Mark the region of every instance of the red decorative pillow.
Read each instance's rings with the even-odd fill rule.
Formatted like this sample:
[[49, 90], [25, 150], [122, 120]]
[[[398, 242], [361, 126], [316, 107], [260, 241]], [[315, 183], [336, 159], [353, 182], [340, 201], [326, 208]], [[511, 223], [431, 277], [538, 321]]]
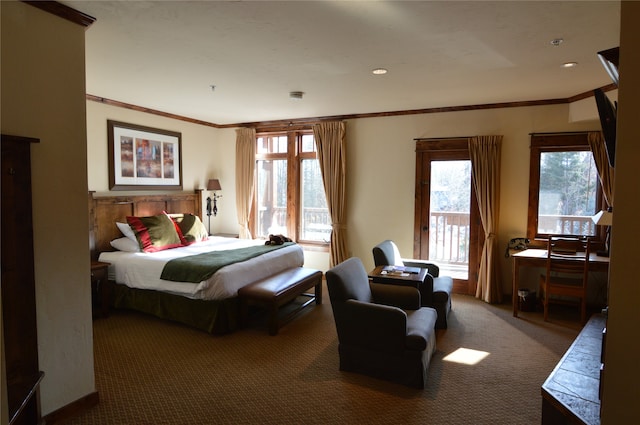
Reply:
[[182, 246], [183, 243], [176, 229], [177, 227], [173, 220], [166, 214], [159, 214], [159, 215], [143, 217], [136, 217], [130, 216], [126, 217], [128, 223], [133, 230], [135, 234], [141, 250], [145, 252], [155, 252]]

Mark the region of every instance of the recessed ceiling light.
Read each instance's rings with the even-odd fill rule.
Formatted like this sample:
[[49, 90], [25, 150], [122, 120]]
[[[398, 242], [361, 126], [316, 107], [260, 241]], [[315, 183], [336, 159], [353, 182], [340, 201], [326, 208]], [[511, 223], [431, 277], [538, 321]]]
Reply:
[[303, 98], [304, 92], [300, 91], [291, 91], [289, 94], [289, 98], [295, 100], [300, 100]]
[[387, 73], [388, 71], [387, 69], [383, 68], [377, 68], [372, 70], [372, 73], [376, 75], [382, 75]]
[[556, 38], [552, 40], [551, 39], [550, 44], [557, 47], [558, 46], [563, 43], [564, 40], [561, 38]]
[[566, 62], [561, 65], [562, 68], [572, 68], [577, 66], [579, 64], [576, 62]]

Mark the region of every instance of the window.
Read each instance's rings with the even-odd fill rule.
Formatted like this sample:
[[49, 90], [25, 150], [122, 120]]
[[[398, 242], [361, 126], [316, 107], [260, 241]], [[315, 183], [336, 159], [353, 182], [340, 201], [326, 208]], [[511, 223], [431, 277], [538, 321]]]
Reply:
[[253, 215], [254, 216], [252, 233], [257, 237], [268, 238], [268, 234], [284, 234], [296, 241], [313, 244], [328, 244], [331, 232], [331, 222], [326, 200], [313, 134], [309, 131], [288, 131], [290, 132], [257, 134], [256, 165], [256, 194]]
[[570, 133], [566, 134], [531, 135], [530, 185], [527, 238], [547, 238], [552, 235], [598, 236], [598, 230], [590, 217], [603, 208], [603, 198], [595, 163], [587, 141], [587, 133]]

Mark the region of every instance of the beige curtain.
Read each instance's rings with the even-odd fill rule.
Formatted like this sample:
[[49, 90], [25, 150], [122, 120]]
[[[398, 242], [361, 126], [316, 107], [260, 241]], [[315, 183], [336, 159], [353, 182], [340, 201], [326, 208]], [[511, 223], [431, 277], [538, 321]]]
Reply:
[[614, 168], [610, 166], [603, 136], [601, 132], [588, 132], [588, 140], [593, 156], [600, 180], [604, 196], [608, 206], [613, 208], [613, 195], [614, 173]]
[[327, 122], [313, 125], [314, 136], [318, 154], [319, 163], [323, 179], [327, 202], [332, 222], [332, 228], [330, 244], [330, 268], [347, 259], [348, 253], [346, 234], [346, 129], [345, 122]]
[[249, 221], [253, 198], [255, 165], [256, 135], [255, 129], [251, 128], [240, 128], [236, 130], [236, 201], [237, 217], [239, 225], [239, 238], [251, 239], [252, 237], [249, 227]]
[[502, 290], [499, 277], [497, 235], [499, 211], [501, 147], [502, 136], [476, 136], [469, 139], [469, 150], [471, 159], [473, 180], [485, 237], [479, 267], [476, 297], [490, 303], [500, 303], [502, 299]]

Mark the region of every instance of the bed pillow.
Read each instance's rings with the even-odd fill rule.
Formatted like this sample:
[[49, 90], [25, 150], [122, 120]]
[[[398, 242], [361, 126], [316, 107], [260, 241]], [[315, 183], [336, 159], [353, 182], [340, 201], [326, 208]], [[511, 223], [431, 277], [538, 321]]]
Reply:
[[177, 224], [186, 244], [190, 244], [208, 239], [208, 231], [197, 215], [186, 213], [184, 214], [170, 214], [171, 217]]
[[123, 237], [112, 240], [110, 243], [113, 248], [119, 251], [128, 252], [140, 252], [140, 247], [137, 241], [132, 240], [127, 237]]
[[178, 247], [183, 245], [173, 220], [166, 214], [159, 214], [159, 215], [143, 217], [128, 216], [127, 221], [133, 230], [135, 234], [141, 250], [145, 252], [155, 252]]
[[116, 225], [123, 235], [128, 238], [135, 242], [137, 242], [136, 236], [130, 225], [126, 223], [116, 222]]

